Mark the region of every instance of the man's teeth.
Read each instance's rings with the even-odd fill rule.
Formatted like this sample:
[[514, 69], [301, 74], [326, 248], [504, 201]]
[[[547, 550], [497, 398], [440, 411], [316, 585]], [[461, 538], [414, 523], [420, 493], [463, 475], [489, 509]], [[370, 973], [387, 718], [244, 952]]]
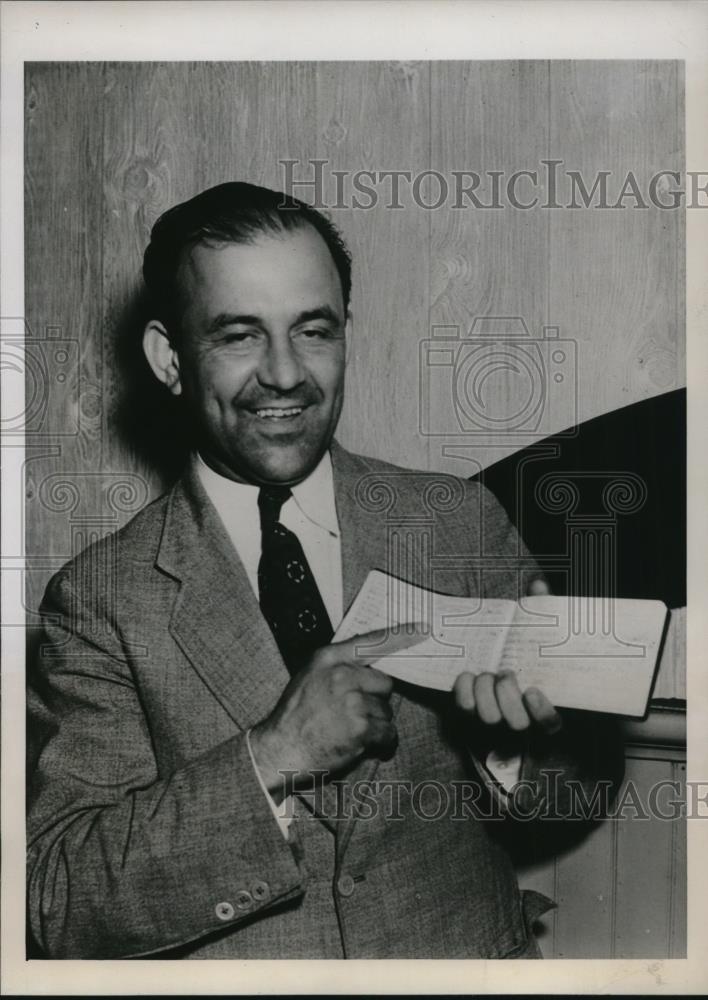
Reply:
[[301, 407], [293, 407], [291, 408], [264, 408], [256, 410], [257, 415], [262, 418], [269, 418], [280, 419], [297, 416], [302, 412], [303, 408]]

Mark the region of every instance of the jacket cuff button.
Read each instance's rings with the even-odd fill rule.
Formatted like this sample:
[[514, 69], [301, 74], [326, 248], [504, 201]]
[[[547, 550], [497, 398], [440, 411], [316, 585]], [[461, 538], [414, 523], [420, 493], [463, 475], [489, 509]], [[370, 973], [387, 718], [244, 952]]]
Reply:
[[218, 903], [215, 907], [215, 913], [218, 919], [222, 921], [228, 921], [234, 918], [235, 912], [233, 905], [229, 902], [224, 901]]
[[251, 887], [251, 893], [254, 900], [258, 902], [262, 902], [268, 899], [270, 895], [270, 888], [267, 882], [260, 880], [253, 883]]
[[253, 905], [253, 898], [251, 893], [246, 890], [242, 890], [237, 893], [235, 898], [236, 906], [239, 910], [247, 910]]

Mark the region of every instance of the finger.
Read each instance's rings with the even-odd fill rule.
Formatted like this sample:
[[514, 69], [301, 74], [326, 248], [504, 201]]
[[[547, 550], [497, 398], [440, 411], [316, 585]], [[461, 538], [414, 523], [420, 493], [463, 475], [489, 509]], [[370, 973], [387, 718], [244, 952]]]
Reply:
[[516, 676], [512, 671], [503, 671], [496, 675], [495, 690], [497, 702], [504, 719], [511, 729], [515, 731], [522, 731], [528, 729], [531, 723], [529, 716], [524, 704]]
[[426, 623], [416, 622], [390, 628], [380, 629], [358, 635], [339, 643], [334, 643], [328, 648], [336, 650], [337, 658], [361, 664], [370, 663], [382, 657], [417, 645], [429, 637], [430, 629]]
[[354, 669], [355, 673], [354, 675], [356, 685], [360, 691], [379, 697], [387, 697], [391, 694], [394, 684], [393, 679], [388, 675], [372, 667], [365, 667], [357, 665]]
[[549, 734], [557, 732], [562, 726], [562, 718], [548, 698], [538, 688], [529, 687], [524, 692], [522, 697], [526, 708], [532, 720]]
[[483, 722], [490, 725], [494, 725], [502, 721], [502, 715], [498, 705], [495, 693], [495, 675], [485, 671], [475, 677], [473, 689], [478, 715]]
[[536, 578], [531, 580], [528, 586], [528, 592], [529, 596], [541, 596], [550, 594], [550, 589], [546, 580], [540, 578]]
[[464, 671], [457, 676], [453, 689], [453, 695], [457, 706], [464, 711], [469, 712], [473, 712], [476, 707], [476, 702], [474, 694], [474, 685], [475, 675], [468, 671]]

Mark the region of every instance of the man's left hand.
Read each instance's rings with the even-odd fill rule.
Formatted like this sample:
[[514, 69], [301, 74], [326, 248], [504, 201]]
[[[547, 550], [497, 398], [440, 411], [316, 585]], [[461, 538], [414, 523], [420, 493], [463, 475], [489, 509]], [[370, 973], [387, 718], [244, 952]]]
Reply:
[[477, 674], [466, 671], [458, 676], [453, 689], [455, 704], [464, 712], [477, 717], [484, 723], [494, 726], [504, 721], [513, 731], [522, 732], [536, 725], [549, 735], [558, 731], [562, 724], [561, 716], [547, 698], [538, 688], [530, 687], [522, 692], [514, 672], [509, 670], [497, 673], [485, 672]]
[[[557, 732], [562, 726], [561, 716], [540, 689], [530, 687], [521, 692], [515, 673], [509, 670], [497, 673], [483, 672], [478, 674], [463, 672], [457, 678], [453, 690], [456, 705], [463, 711], [476, 716], [483, 722], [490, 725], [496, 725], [503, 721], [514, 731], [523, 732], [536, 725], [549, 735]], [[548, 595], [550, 591], [545, 579], [538, 578], [531, 581], [528, 590], [530, 596]]]

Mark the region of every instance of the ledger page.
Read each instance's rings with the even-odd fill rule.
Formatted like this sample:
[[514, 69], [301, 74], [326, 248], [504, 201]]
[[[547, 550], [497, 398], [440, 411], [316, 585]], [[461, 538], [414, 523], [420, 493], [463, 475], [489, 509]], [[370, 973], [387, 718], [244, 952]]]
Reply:
[[537, 686], [556, 706], [641, 717], [646, 712], [667, 610], [661, 601], [592, 597], [540, 596], [522, 598], [508, 633], [501, 661], [501, 669], [513, 669], [517, 674], [521, 687]]
[[[512, 601], [449, 597], [404, 582], [381, 571], [371, 571], [334, 637], [335, 643], [376, 629], [392, 629], [391, 639], [357, 647], [357, 653], [369, 651], [376, 668], [400, 680], [439, 690], [451, 690], [458, 675], [465, 670], [477, 672], [496, 669], [500, 661], [506, 635], [514, 615], [516, 604]], [[414, 646], [393, 652], [389, 651], [399, 633], [397, 626], [405, 627], [406, 623], [425, 623], [427, 636]]]

